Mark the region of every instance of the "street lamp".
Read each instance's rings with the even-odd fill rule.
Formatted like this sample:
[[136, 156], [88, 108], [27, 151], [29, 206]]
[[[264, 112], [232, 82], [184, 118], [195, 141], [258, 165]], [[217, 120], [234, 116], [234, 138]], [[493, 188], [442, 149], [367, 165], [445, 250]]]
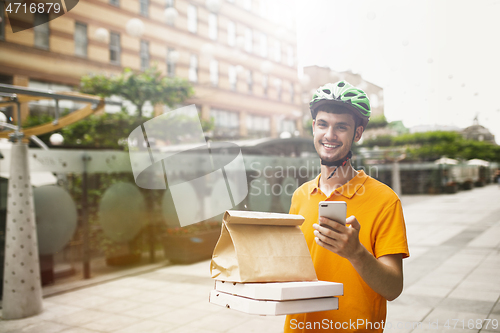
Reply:
[[178, 12], [175, 8], [171, 7], [164, 9], [164, 16], [168, 24], [169, 24], [173, 25], [178, 16]]
[[109, 33], [107, 29], [103, 28], [99, 28], [95, 31], [94, 35], [97, 40], [105, 43], [109, 41]]
[[143, 34], [145, 29], [144, 24], [140, 19], [136, 18], [132, 18], [127, 22], [126, 26], [126, 30], [128, 34], [134, 37], [141, 37]]
[[62, 135], [58, 133], [55, 133], [50, 136], [49, 141], [50, 141], [52, 145], [57, 146], [61, 145], [64, 141], [64, 139]]

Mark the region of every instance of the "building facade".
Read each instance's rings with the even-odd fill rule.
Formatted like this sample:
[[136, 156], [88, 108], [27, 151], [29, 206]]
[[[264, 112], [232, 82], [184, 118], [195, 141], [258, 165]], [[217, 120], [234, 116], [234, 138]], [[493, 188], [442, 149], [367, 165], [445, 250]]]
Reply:
[[[215, 129], [213, 134], [215, 138], [277, 137], [283, 132], [297, 133], [302, 130], [300, 88], [297, 75], [296, 38], [293, 3], [275, 0], [84, 0], [63, 15], [30, 29], [12, 33], [11, 25], [21, 26], [26, 23], [8, 16], [2, 1], [0, 32], [0, 83], [54, 90], [76, 89], [82, 76], [94, 73], [113, 75], [128, 67], [137, 72], [154, 65], [165, 75], [188, 79], [194, 85], [195, 95], [185, 104], [196, 104], [203, 119], [214, 119]], [[45, 21], [49, 17], [36, 13], [25, 18], [36, 23]], [[155, 106], [154, 111], [157, 115], [166, 109], [162, 106]], [[23, 118], [29, 113], [27, 105], [22, 107]]]

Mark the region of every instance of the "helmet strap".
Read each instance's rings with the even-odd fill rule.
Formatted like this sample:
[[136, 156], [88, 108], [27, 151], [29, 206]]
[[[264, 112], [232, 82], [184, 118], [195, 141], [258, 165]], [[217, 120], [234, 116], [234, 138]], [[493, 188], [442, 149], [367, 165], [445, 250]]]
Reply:
[[352, 156], [352, 152], [350, 150], [344, 158], [343, 158], [332, 162], [321, 159], [321, 165], [323, 165], [331, 167], [335, 166], [336, 167], [334, 170], [327, 179], [327, 180], [333, 177], [337, 170], [339, 166], [345, 166]]

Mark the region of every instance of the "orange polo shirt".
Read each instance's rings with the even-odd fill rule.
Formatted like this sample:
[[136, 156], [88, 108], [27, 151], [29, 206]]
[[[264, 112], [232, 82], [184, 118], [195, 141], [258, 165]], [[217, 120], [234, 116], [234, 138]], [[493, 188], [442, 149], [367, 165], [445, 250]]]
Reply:
[[323, 248], [315, 243], [312, 224], [318, 223], [318, 206], [320, 201], [345, 201], [347, 205], [347, 217], [354, 215], [361, 225], [359, 238], [364, 247], [377, 258], [391, 254], [403, 254], [403, 258], [409, 257], [404, 219], [401, 203], [398, 197], [389, 187], [360, 171], [352, 180], [335, 190], [328, 198], [319, 188], [320, 175], [315, 179], [304, 184], [296, 190], [292, 198], [290, 214], [298, 214], [303, 216], [305, 220], [301, 227], [310, 251], [318, 279], [324, 281], [342, 282], [344, 286], [344, 296], [339, 296], [339, 309], [337, 310], [291, 315], [287, 316], [285, 324], [285, 332], [326, 332], [330, 330], [339, 330], [345, 332], [382, 332], [386, 317], [386, 299], [371, 289], [362, 279], [348, 260]]

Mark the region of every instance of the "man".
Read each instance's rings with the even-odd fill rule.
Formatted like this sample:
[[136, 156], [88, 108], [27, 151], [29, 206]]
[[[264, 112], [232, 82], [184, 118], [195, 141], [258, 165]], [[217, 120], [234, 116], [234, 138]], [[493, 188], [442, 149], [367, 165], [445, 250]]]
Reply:
[[[319, 332], [333, 330], [348, 332], [382, 332], [385, 325], [387, 300], [391, 301], [399, 296], [403, 287], [402, 259], [409, 256], [404, 220], [400, 200], [390, 188], [352, 167], [350, 161], [352, 145], [360, 140], [371, 114], [369, 101], [365, 93], [344, 81], [320, 87], [313, 96], [310, 106], [313, 122], [314, 145], [321, 159], [321, 172], [316, 179], [304, 184], [296, 190], [292, 198], [290, 213], [305, 216], [305, 221], [301, 227], [307, 242], [319, 280], [344, 283], [344, 296], [339, 297], [339, 310], [292, 315], [287, 316], [284, 332]], [[318, 216], [318, 203], [326, 201], [345, 201], [347, 205], [347, 222], [345, 226], [332, 220]], [[332, 230], [320, 225], [329, 225]]]

